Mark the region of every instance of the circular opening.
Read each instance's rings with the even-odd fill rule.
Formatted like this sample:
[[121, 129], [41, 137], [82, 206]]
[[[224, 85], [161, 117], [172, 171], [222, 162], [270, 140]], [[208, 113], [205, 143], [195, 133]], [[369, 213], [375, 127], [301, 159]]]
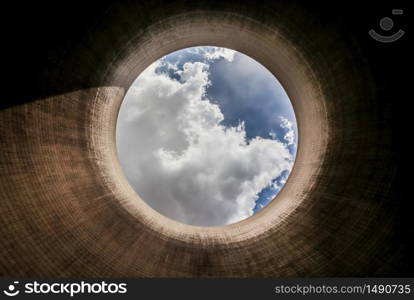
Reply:
[[[206, 12], [196, 12], [165, 19], [159, 23], [152, 24], [148, 30], [132, 36], [128, 44], [121, 43], [122, 50], [106, 73], [106, 85], [99, 88], [89, 109], [93, 110], [90, 120], [90, 145], [91, 153], [97, 160], [97, 168], [107, 193], [114, 195], [114, 204], [118, 209], [113, 213], [122, 214], [125, 225], [124, 229], [133, 235], [140, 234], [142, 228], [164, 239], [201, 247], [210, 244], [227, 246], [254, 240], [263, 240], [270, 236], [284, 231], [289, 224], [298, 218], [297, 213], [306, 213], [311, 206], [308, 201], [309, 195], [316, 192], [315, 187], [322, 170], [321, 165], [326, 157], [325, 152], [330, 132], [330, 126], [327, 119], [326, 102], [318, 78], [308, 62], [291, 41], [292, 36], [287, 32], [264, 26], [263, 23], [238, 15], [225, 15]], [[224, 226], [194, 226], [175, 221], [154, 210], [133, 190], [122, 169], [116, 145], [116, 128], [118, 114], [126, 92], [141, 73], [156, 60], [177, 50], [199, 45], [213, 45], [236, 50], [249, 56], [262, 64], [273, 74], [283, 86], [292, 103], [297, 121], [299, 146], [293, 168], [285, 185], [276, 198], [263, 209], [245, 220]], [[324, 187], [319, 187], [317, 192], [322, 194]], [[280, 236], [271, 240], [280, 240]]]
[[[113, 212], [122, 215], [127, 230], [131, 229], [134, 235], [144, 228], [150, 232], [169, 240], [196, 245], [201, 248], [207, 243], [218, 245], [234, 245], [254, 239], [264, 239], [268, 236], [282, 231], [291, 221], [296, 219], [298, 212], [305, 212], [311, 207], [307, 201], [310, 194], [315, 192], [315, 183], [320, 173], [330, 131], [327, 119], [325, 96], [316, 75], [312, 70], [309, 63], [291, 41], [289, 32], [268, 28], [261, 23], [238, 15], [230, 15], [224, 19], [221, 14], [197, 12], [170, 18], [153, 24], [144, 32], [133, 32], [127, 44], [121, 43], [121, 49], [115, 60], [111, 60], [110, 68], [105, 73], [105, 85], [91, 91], [94, 100], [88, 108], [93, 111], [88, 120], [90, 129], [88, 133], [91, 138], [88, 146], [97, 162], [94, 172], [98, 172], [106, 192], [114, 196], [115, 201], [109, 203], [120, 209]], [[299, 143], [293, 168], [286, 183], [275, 199], [268, 204], [266, 208], [239, 222], [223, 226], [195, 226], [176, 221], [151, 208], [131, 186], [126, 177], [120, 163], [116, 140], [117, 118], [126, 93], [136, 79], [144, 70], [158, 59], [178, 50], [200, 45], [211, 45], [233, 49], [249, 56], [259, 62], [273, 74], [283, 86], [293, 106], [297, 122]], [[324, 192], [320, 187], [317, 192]], [[205, 23], [207, 13], [209, 19]]]
[[167, 217], [185, 224], [203, 226], [222, 226], [243, 220], [258, 212], [274, 199], [285, 183], [295, 161], [297, 142], [296, 118], [290, 101], [281, 84], [265, 67], [247, 55], [227, 48], [208, 46], [198, 46], [173, 52], [154, 62], [141, 73], [127, 92], [119, 111], [116, 133], [118, 156], [125, 175], [133, 189], [152, 208]]

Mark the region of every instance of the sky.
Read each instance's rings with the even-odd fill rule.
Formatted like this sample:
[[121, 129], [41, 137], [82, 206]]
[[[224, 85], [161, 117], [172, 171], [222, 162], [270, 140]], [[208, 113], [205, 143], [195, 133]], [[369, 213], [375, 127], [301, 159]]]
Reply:
[[160, 213], [174, 220], [187, 224], [201, 226], [222, 226], [240, 221], [263, 209], [277, 194], [283, 186], [293, 166], [297, 145], [297, 129], [295, 115], [288, 96], [279, 82], [266, 68], [248, 56], [230, 49], [207, 46], [182, 49], [163, 57], [152, 64], [139, 75], [126, 94], [119, 112], [116, 130], [118, 157], [123, 171], [131, 186], [146, 203]]

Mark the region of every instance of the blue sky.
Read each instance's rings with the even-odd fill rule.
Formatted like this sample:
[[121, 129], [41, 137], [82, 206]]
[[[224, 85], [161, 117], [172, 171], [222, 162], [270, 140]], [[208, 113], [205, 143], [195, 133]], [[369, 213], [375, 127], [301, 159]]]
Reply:
[[[214, 47], [195, 47], [177, 51], [164, 57], [155, 63], [135, 82], [126, 96], [118, 117], [117, 134], [117, 144], [121, 164], [131, 185], [150, 206], [171, 218], [189, 224], [205, 226], [218, 226], [238, 221], [260, 210], [270, 202], [282, 187], [291, 169], [296, 154], [297, 136], [296, 122], [292, 106], [282, 86], [268, 70], [251, 58], [233, 50]], [[157, 193], [159, 188], [139, 170], [144, 169], [156, 176], [158, 183], [163, 184], [168, 194]], [[164, 117], [154, 122], [154, 127], [149, 126], [154, 121], [142, 113], [150, 111]], [[149, 147], [135, 141], [147, 139], [146, 134], [152, 130], [160, 132], [148, 139]], [[145, 159], [137, 159], [137, 150], [142, 154], [148, 152]], [[197, 199], [183, 199], [189, 195], [199, 195]], [[246, 157], [234, 157], [235, 153], [246, 153]], [[164, 203], [158, 198], [169, 198], [169, 204]], [[160, 170], [154, 172], [157, 164]], [[180, 129], [171, 129], [175, 125]], [[168, 137], [162, 132], [168, 132]]]

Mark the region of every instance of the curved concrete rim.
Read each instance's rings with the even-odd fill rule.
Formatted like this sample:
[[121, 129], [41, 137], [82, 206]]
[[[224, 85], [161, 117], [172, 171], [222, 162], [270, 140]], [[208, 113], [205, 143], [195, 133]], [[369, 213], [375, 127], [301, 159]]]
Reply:
[[[153, 25], [149, 30], [153, 36], [148, 42], [141, 42], [146, 38], [141, 35], [130, 41], [121, 61], [117, 63], [124, 73], [128, 67], [126, 82], [130, 84], [150, 64], [161, 57], [176, 50], [197, 45], [212, 45], [230, 48], [249, 55], [267, 67], [279, 80], [284, 87], [292, 102], [298, 121], [299, 140], [301, 141], [294, 167], [288, 181], [277, 198], [262, 212], [240, 222], [218, 227], [206, 227], [186, 225], [168, 218], [150, 208], [131, 188], [120, 170], [120, 166], [116, 157], [114, 124], [124, 93], [119, 93], [117, 98], [112, 95], [111, 108], [105, 108], [106, 116], [104, 112], [95, 113], [102, 117], [99, 124], [92, 124], [90, 128], [97, 128], [98, 133], [90, 133], [103, 139], [93, 151], [101, 152], [108, 164], [104, 164], [102, 172], [105, 173], [105, 178], [111, 178], [111, 189], [120, 189], [116, 193], [123, 194], [121, 204], [140, 222], [144, 222], [153, 230], [169, 237], [187, 241], [197, 240], [201, 243], [237, 242], [258, 236], [272, 230], [277, 230], [277, 226], [303, 201], [304, 197], [297, 197], [298, 194], [306, 195], [306, 191], [312, 183], [311, 176], [316, 177], [324, 154], [328, 132], [326, 113], [324, 109], [324, 99], [316, 79], [306, 62], [283, 35], [279, 32], [269, 30], [259, 23], [241, 16], [228, 14], [223, 20], [222, 16], [201, 11], [196, 13], [177, 16]], [[97, 91], [95, 107], [101, 107], [101, 93], [106, 94], [111, 87], [107, 87]], [[318, 150], [310, 150], [307, 145], [311, 142]], [[100, 146], [107, 143], [109, 150]], [[108, 75], [119, 77], [115, 68], [115, 75]], [[150, 51], [156, 47], [158, 52]], [[245, 29], [240, 32], [242, 25]]]

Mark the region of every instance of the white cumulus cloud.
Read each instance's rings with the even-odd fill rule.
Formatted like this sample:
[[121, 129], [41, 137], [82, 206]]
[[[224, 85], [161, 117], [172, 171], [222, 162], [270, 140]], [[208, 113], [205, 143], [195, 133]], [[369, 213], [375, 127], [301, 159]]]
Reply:
[[289, 145], [293, 145], [295, 142], [295, 132], [293, 126], [294, 126], [292, 122], [282, 116], [280, 117], [281, 121], [281, 127], [285, 129], [286, 131], [285, 136], [284, 134], [284, 139], [287, 143]]
[[[236, 127], [226, 127], [220, 124], [224, 117], [218, 105], [211, 103], [206, 95], [206, 88], [210, 83], [207, 63], [197, 62], [187, 62], [181, 71], [176, 71], [180, 76], [181, 80], [176, 80], [163, 73], [155, 72], [163, 61], [158, 61], [146, 69], [138, 78], [128, 92], [119, 113], [117, 125], [117, 143], [119, 158], [125, 174], [134, 190], [154, 209], [172, 219], [188, 224], [203, 226], [218, 226], [236, 222], [252, 215], [259, 192], [268, 185], [285, 170], [291, 170], [293, 159], [286, 146], [294, 141], [289, 130], [285, 137], [286, 143], [273, 139], [255, 138], [247, 141], [243, 122]], [[287, 119], [282, 121], [284, 128], [291, 128], [292, 124]], [[221, 55], [229, 57], [230, 53], [215, 52], [211, 56]]]
[[235, 59], [234, 58], [236, 52], [233, 50], [227, 48], [217, 47], [209, 47], [205, 48], [205, 57], [208, 59], [213, 60], [223, 58], [230, 62], [231, 62]]

